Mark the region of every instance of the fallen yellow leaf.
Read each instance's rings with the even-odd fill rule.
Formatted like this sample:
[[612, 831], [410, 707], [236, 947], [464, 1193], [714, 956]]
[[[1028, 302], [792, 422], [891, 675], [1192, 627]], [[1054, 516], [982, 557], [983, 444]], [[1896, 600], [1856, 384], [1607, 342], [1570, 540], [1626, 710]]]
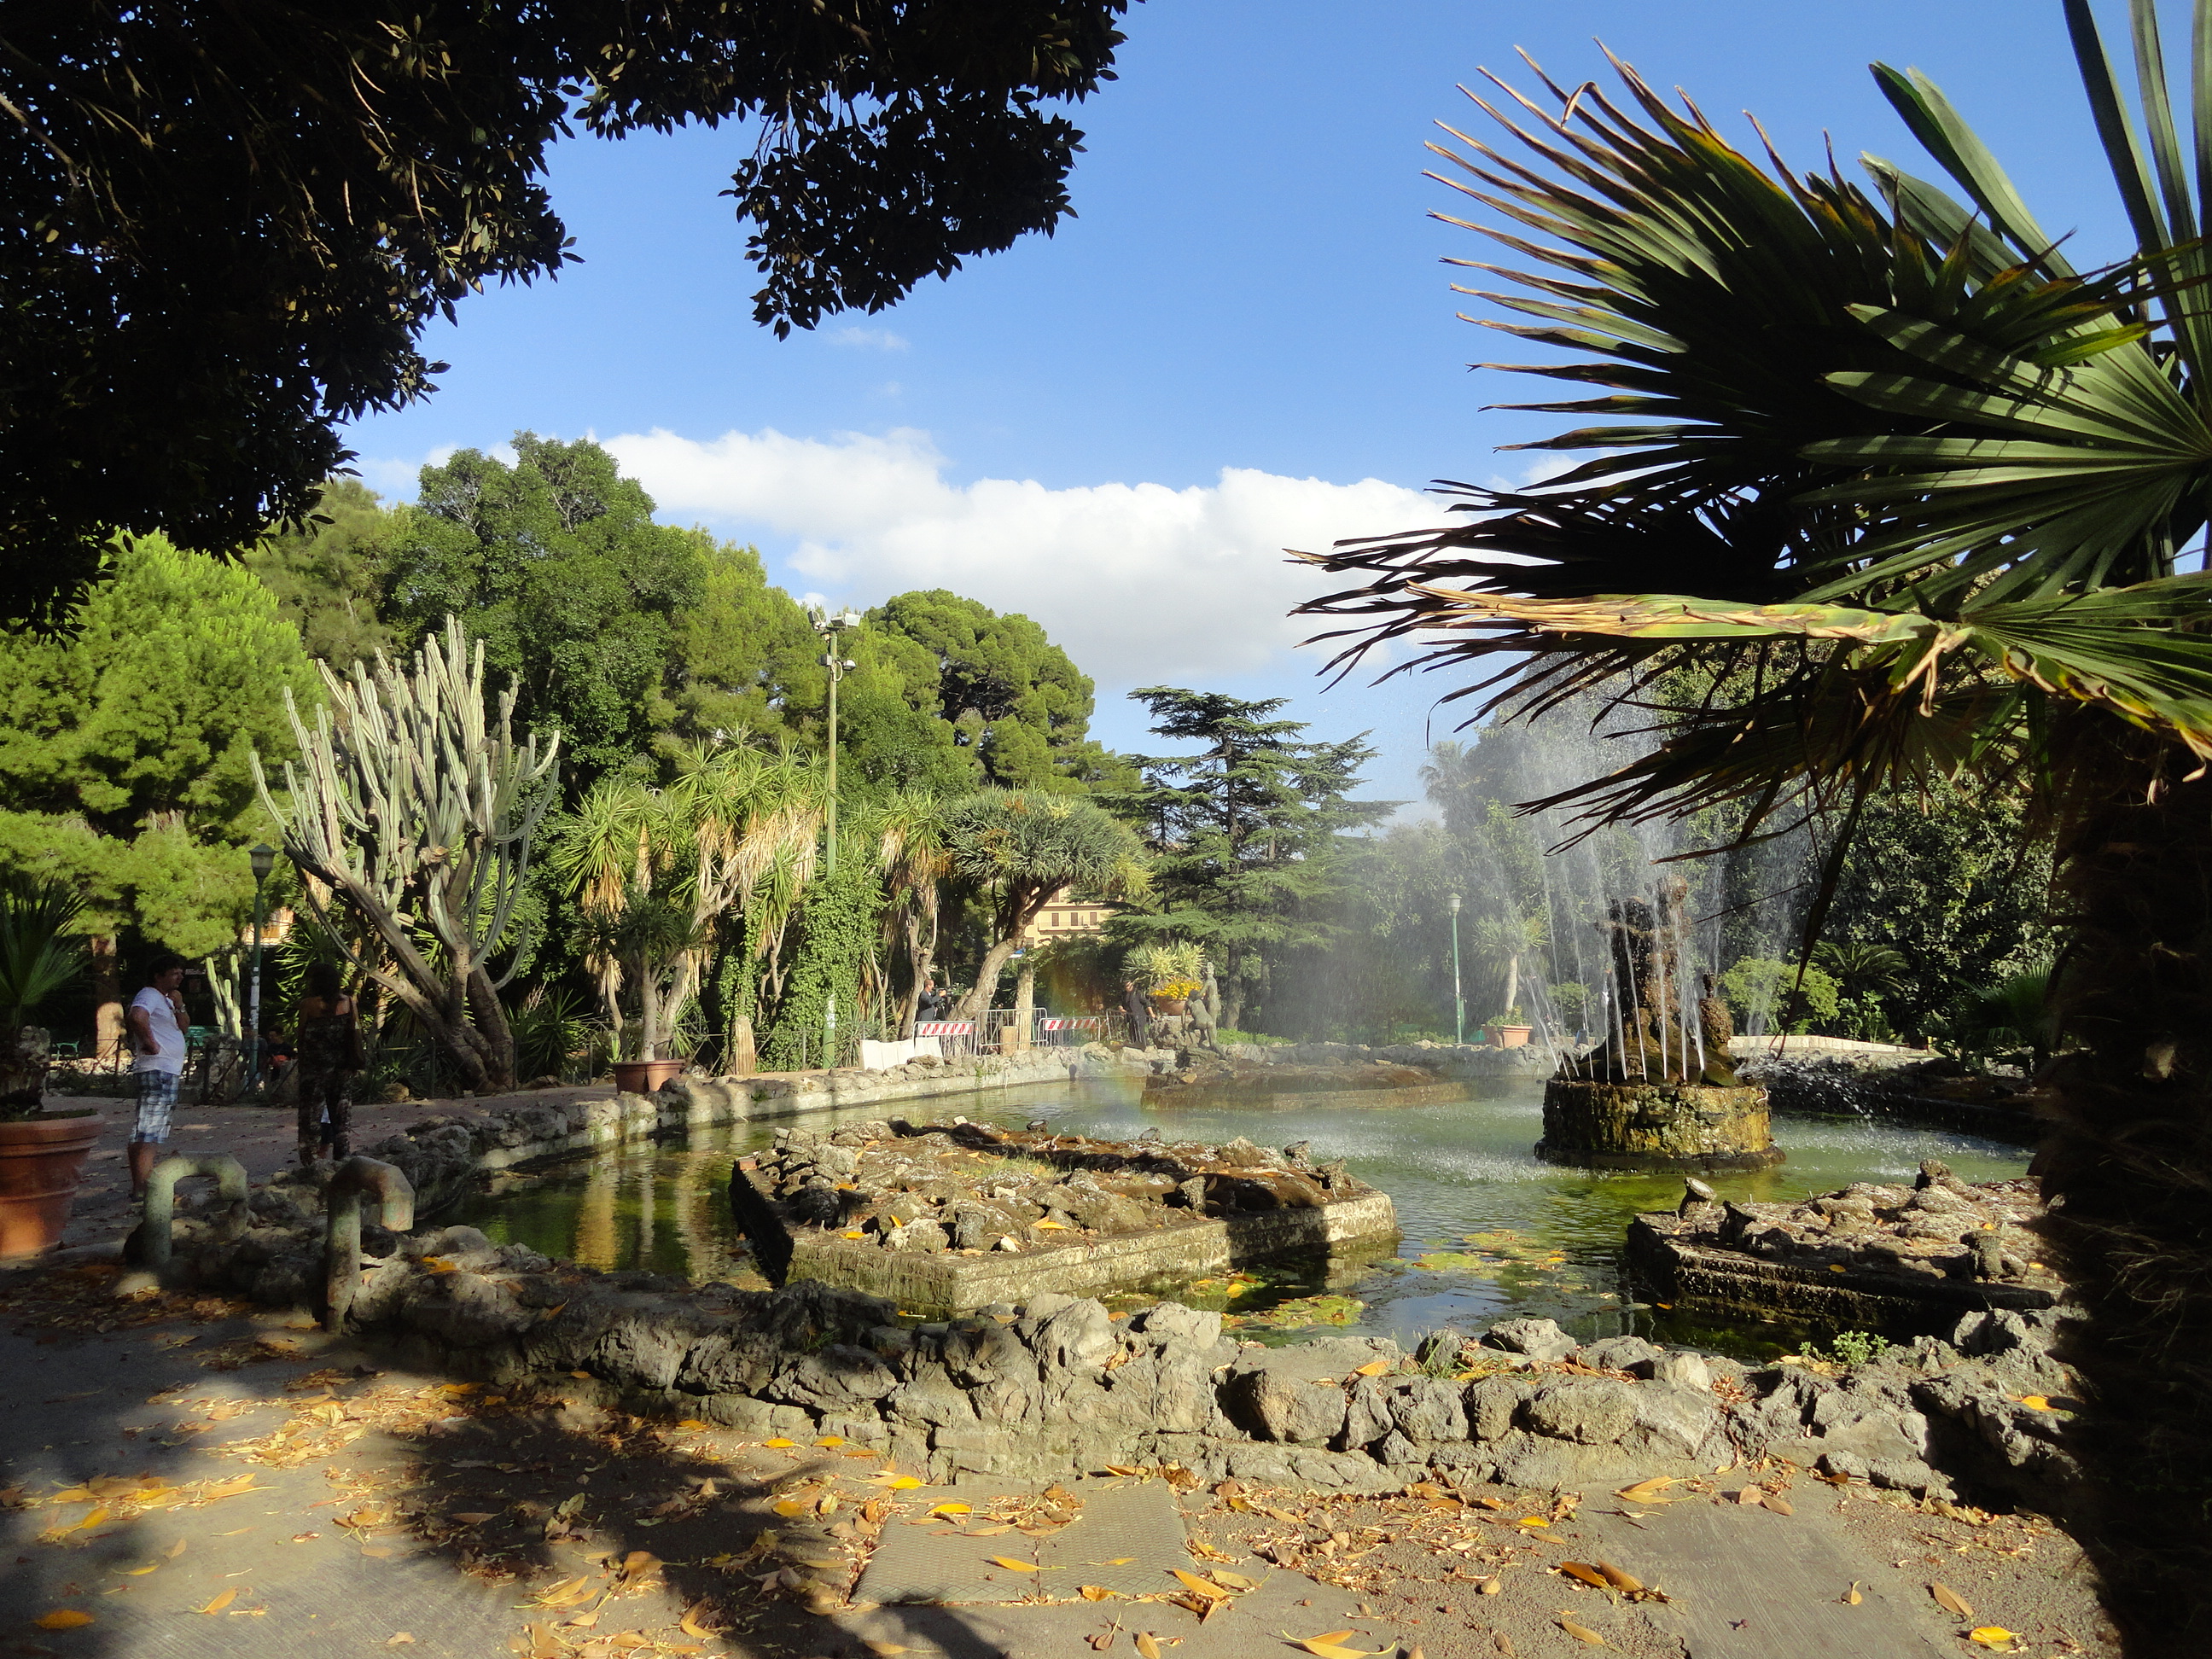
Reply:
[[456, 1265], [450, 1260], [442, 1256], [427, 1255], [420, 1259], [420, 1265], [423, 1270], [434, 1274], [448, 1274], [458, 1271]]
[[709, 1611], [707, 1604], [703, 1601], [692, 1604], [686, 1611], [678, 1626], [683, 1633], [696, 1638], [706, 1639], [710, 1638], [719, 1632], [700, 1622], [700, 1615]]
[[1135, 1634], [1134, 1644], [1142, 1659], [1160, 1659], [1160, 1650], [1157, 1641], [1150, 1632], [1141, 1632]]
[[766, 1440], [761, 1443], [764, 1447], [773, 1449], [787, 1449], [793, 1447], [796, 1443], [787, 1437], [777, 1437]]
[[1039, 1565], [1003, 1556], [994, 1556], [989, 1559], [992, 1563], [1004, 1569], [1023, 1572], [1037, 1572], [1042, 1570]]
[[1636, 1503], [1648, 1503], [1669, 1501], [1661, 1496], [1667, 1489], [1679, 1483], [1675, 1477], [1655, 1477], [1615, 1492], [1615, 1496]]
[[1319, 1659], [1376, 1659], [1376, 1656], [1391, 1651], [1390, 1649], [1366, 1650], [1309, 1639], [1297, 1644]]
[[820, 1437], [812, 1443], [816, 1447], [829, 1448], [837, 1448], [845, 1444], [844, 1437], [834, 1435]]
[[708, 1431], [712, 1426], [703, 1420], [694, 1419], [680, 1419], [676, 1426], [682, 1430], [692, 1431]]
[[1222, 1600], [1230, 1598], [1231, 1592], [1206, 1578], [1181, 1570], [1170, 1570], [1172, 1576], [1194, 1592], [1210, 1600]]
[[572, 1606], [588, 1599], [593, 1592], [588, 1578], [579, 1577], [557, 1583], [541, 1594], [537, 1599], [537, 1605], [546, 1607], [559, 1607]]
[[879, 1659], [895, 1659], [896, 1656], [908, 1652], [908, 1648], [904, 1644], [880, 1640], [866, 1640], [863, 1644], [871, 1653], [878, 1656]]
[[1109, 1599], [1113, 1593], [1103, 1587], [1094, 1585], [1084, 1585], [1079, 1587], [1079, 1594], [1085, 1600], [1095, 1601]]
[[2031, 1395], [2019, 1397], [2019, 1402], [2034, 1410], [2045, 1412], [2049, 1412], [2055, 1409], [2046, 1396]]
[[199, 1613], [210, 1615], [220, 1613], [228, 1607], [239, 1595], [239, 1588], [234, 1587], [223, 1591], [212, 1599], [208, 1604], [193, 1610]]
[[52, 1632], [81, 1627], [95, 1622], [94, 1614], [73, 1608], [58, 1608], [41, 1615], [33, 1622], [39, 1627]]
[[917, 1477], [908, 1475], [893, 1477], [887, 1483], [890, 1490], [911, 1490], [920, 1488], [924, 1483]]
[[1938, 1581], [1929, 1585], [1932, 1598], [1946, 1611], [1960, 1619], [1971, 1620], [1973, 1616], [1972, 1607], [1957, 1593]]
[[1577, 1561], [1562, 1561], [1557, 1571], [1595, 1588], [1606, 1589], [1610, 1587], [1605, 1575], [1595, 1566]]
[[933, 1506], [927, 1513], [932, 1516], [953, 1516], [972, 1513], [971, 1506], [963, 1503], [946, 1502]]
[[1860, 1605], [1863, 1599], [1859, 1586], [1859, 1581], [1852, 1581], [1846, 1595], [1844, 1599], [1847, 1605]]
[[1392, 1369], [1394, 1362], [1387, 1359], [1378, 1359], [1356, 1368], [1352, 1374], [1364, 1376], [1374, 1376], [1382, 1375]]
[[1600, 1633], [1583, 1626], [1567, 1616], [1561, 1615], [1558, 1621], [1561, 1629], [1570, 1636], [1589, 1645], [1608, 1648], [1612, 1645]]
[[2000, 1626], [1992, 1626], [1976, 1628], [1968, 1632], [1968, 1639], [1982, 1645], [1995, 1648], [2008, 1647], [2016, 1638], [2016, 1633]]

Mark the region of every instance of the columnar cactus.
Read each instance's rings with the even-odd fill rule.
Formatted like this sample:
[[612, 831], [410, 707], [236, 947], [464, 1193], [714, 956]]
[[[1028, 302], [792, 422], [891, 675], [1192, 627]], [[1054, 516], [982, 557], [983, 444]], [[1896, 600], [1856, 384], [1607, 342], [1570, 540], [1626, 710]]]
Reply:
[[286, 690], [286, 705], [301, 757], [283, 766], [284, 798], [273, 794], [257, 753], [252, 765], [262, 802], [282, 827], [284, 852], [303, 872], [307, 906], [328, 926], [334, 901], [375, 935], [380, 951], [360, 951], [342, 927], [330, 927], [355, 964], [439, 1037], [473, 1090], [513, 1086], [514, 1048], [489, 963], [507, 945], [536, 830], [554, 799], [558, 737], [517, 742], [511, 731], [514, 687], [501, 694], [495, 718], [486, 716], [483, 643], [471, 651], [457, 617], [399, 668], [381, 654], [343, 678], [321, 665], [328, 699], [310, 729]]

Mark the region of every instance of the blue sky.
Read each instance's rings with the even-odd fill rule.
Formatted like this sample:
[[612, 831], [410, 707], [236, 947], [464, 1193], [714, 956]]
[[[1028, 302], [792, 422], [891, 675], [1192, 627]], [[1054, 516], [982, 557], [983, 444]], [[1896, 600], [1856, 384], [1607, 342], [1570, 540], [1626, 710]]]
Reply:
[[[1371, 728], [1384, 753], [1371, 793], [1412, 795], [1432, 699], [1443, 685], [1325, 690], [1285, 608], [1317, 588], [1277, 550], [1432, 521], [1437, 512], [1415, 493], [1437, 477], [1486, 481], [1523, 476], [1526, 459], [1494, 450], [1535, 428], [1484, 406], [1529, 393], [1470, 360], [1518, 355], [1512, 341], [1460, 322], [1444, 255], [1484, 256], [1478, 238], [1428, 217], [1457, 198], [1422, 175], [1438, 119], [1479, 136], [1486, 119], [1458, 90], [1486, 66], [1528, 85], [1516, 45], [1563, 83], [1608, 76], [1595, 36], [1661, 88], [1680, 87], [1740, 143], [1748, 108], [1799, 167], [1872, 149], [1929, 171], [1865, 71], [1873, 58], [1923, 69], [1945, 88], [2010, 169], [2047, 227], [2092, 257], [2117, 250], [2122, 228], [2053, 0], [1865, 0], [1834, 6], [1691, 0], [1512, 6], [1407, 0], [1156, 0], [1133, 9], [1117, 81], [1074, 115], [1090, 137], [1073, 181], [1078, 221], [922, 288], [900, 307], [780, 343], [750, 321], [753, 279], [721, 190], [750, 138], [729, 129], [556, 149], [550, 186], [585, 261], [554, 283], [476, 296], [425, 343], [453, 367], [432, 399], [351, 429], [363, 477], [390, 495], [410, 495], [416, 467], [456, 447], [495, 447], [518, 428], [606, 441], [661, 501], [661, 517], [757, 544], [786, 586], [863, 605], [907, 588], [941, 585], [1039, 618], [1100, 684], [1097, 735], [1125, 749], [1150, 746], [1127, 688], [1158, 681], [1286, 698], [1322, 737]], [[2125, 9], [2104, 6], [2118, 39]]]

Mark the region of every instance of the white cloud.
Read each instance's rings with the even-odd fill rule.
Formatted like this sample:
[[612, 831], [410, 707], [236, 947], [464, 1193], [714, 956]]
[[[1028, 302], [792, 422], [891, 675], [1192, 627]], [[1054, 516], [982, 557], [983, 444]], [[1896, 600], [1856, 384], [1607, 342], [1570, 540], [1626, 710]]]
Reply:
[[1339, 538], [1442, 523], [1442, 502], [1372, 477], [1349, 485], [1231, 468], [1209, 487], [1115, 483], [1052, 489], [1033, 481], [986, 479], [959, 486], [945, 481], [946, 460], [923, 430], [900, 428], [878, 436], [848, 433], [830, 441], [790, 437], [770, 429], [701, 442], [662, 430], [605, 440], [627, 474], [639, 477], [666, 516], [695, 516], [783, 547], [789, 562], [811, 581], [863, 604], [915, 587], [943, 586], [1035, 619], [1092, 676], [1107, 684], [1202, 678], [1255, 671], [1316, 629], [1314, 619], [1287, 617], [1290, 608], [1327, 590], [1330, 579], [1284, 560], [1284, 547], [1320, 550]]
[[852, 349], [872, 349], [886, 352], [906, 352], [911, 344], [907, 338], [890, 330], [849, 325], [831, 331], [823, 337], [832, 345]]

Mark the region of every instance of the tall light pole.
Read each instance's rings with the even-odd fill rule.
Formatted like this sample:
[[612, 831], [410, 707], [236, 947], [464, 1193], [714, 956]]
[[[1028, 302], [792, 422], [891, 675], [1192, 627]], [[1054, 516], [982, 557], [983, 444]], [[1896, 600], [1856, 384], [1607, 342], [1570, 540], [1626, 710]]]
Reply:
[[[837, 749], [838, 689], [844, 674], [858, 665], [840, 649], [840, 636], [859, 627], [861, 617], [848, 608], [831, 616], [824, 609], [814, 611], [811, 623], [828, 647], [818, 660], [829, 672], [828, 709], [825, 875], [835, 877], [837, 851]], [[836, 1055], [836, 1010], [834, 990], [825, 1000], [825, 1030], [824, 1070], [835, 1066]]]
[[1452, 939], [1455, 1045], [1464, 1045], [1464, 1002], [1462, 992], [1459, 922], [1462, 902], [1461, 895], [1455, 893], [1449, 896]]
[[252, 1058], [248, 1089], [259, 1085], [262, 1063], [259, 1015], [261, 992], [264, 884], [273, 869], [276, 851], [264, 843], [257, 843], [249, 852], [250, 865], [256, 882], [247, 1006], [248, 1039]]
[[811, 623], [828, 647], [817, 661], [828, 671], [827, 824], [826, 872], [834, 876], [837, 853], [837, 749], [838, 689], [844, 674], [858, 665], [839, 650], [839, 635], [857, 628], [862, 618], [848, 608], [833, 616], [819, 609], [813, 613]]

